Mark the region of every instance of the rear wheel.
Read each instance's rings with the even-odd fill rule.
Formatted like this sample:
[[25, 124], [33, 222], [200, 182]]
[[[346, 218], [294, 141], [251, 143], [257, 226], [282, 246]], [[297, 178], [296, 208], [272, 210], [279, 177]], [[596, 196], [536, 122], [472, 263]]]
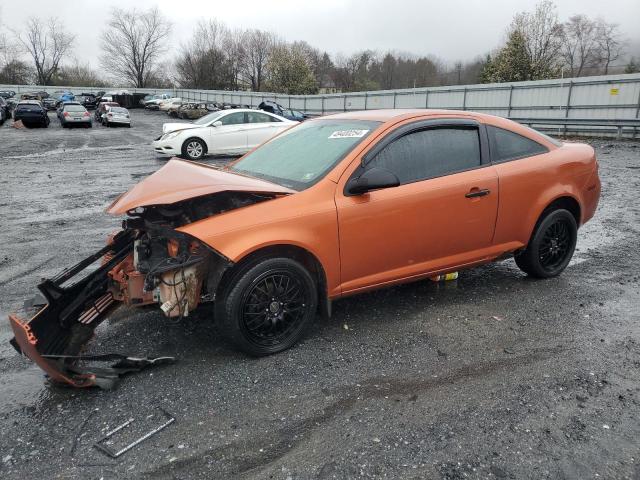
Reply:
[[188, 159], [192, 160], [196, 160], [201, 159], [204, 155], [206, 151], [204, 142], [198, 138], [189, 138], [183, 143], [182, 150], [182, 156]]
[[233, 274], [216, 303], [216, 318], [220, 323], [223, 334], [240, 350], [252, 356], [262, 356], [279, 352], [289, 348], [301, 339], [316, 313], [317, 299], [317, 291], [314, 280], [306, 269], [296, 261], [286, 258], [265, 259], [242, 266]]
[[530, 241], [525, 250], [515, 255], [515, 261], [519, 268], [529, 275], [538, 278], [549, 278], [559, 275], [566, 267], [570, 261], [574, 252], [577, 240], [577, 226], [575, 218], [568, 210], [559, 209], [550, 212], [539, 222]]

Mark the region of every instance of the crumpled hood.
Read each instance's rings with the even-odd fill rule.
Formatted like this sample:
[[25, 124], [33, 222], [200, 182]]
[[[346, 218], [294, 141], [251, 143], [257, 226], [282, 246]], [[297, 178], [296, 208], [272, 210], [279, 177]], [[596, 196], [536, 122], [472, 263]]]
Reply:
[[117, 198], [107, 209], [107, 213], [115, 215], [121, 215], [132, 209], [143, 206], [172, 204], [183, 200], [226, 191], [238, 191], [256, 193], [291, 194], [294, 190], [263, 180], [243, 176], [220, 170], [201, 164], [173, 158], [163, 167], [137, 184], [128, 191]]
[[201, 127], [201, 125], [195, 125], [191, 123], [186, 123], [164, 123], [162, 129], [162, 133], [165, 134], [171, 132], [187, 129]]

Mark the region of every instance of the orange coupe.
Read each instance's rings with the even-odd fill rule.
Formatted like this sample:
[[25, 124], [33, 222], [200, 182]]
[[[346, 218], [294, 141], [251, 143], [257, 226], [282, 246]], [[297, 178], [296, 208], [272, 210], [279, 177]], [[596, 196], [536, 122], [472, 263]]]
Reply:
[[[121, 230], [111, 236], [105, 248], [54, 278], [43, 281], [38, 287], [46, 300], [29, 314], [10, 315], [15, 347], [40, 365], [55, 380], [82, 387], [96, 383], [92, 375], [78, 375], [68, 362], [91, 337], [96, 326], [117, 306], [142, 307], [156, 304], [169, 317], [185, 317], [203, 302], [215, 302], [214, 315], [226, 337], [238, 348], [252, 356], [279, 352], [297, 343], [318, 313], [330, 316], [332, 301], [346, 295], [471, 267], [513, 255], [519, 268], [533, 277], [546, 278], [560, 274], [570, 261], [576, 244], [578, 228], [594, 215], [601, 191], [595, 152], [589, 145], [559, 142], [513, 121], [479, 113], [437, 110], [376, 110], [324, 116], [293, 127], [223, 169], [175, 159], [115, 200], [107, 212], [126, 216]], [[79, 273], [96, 261], [100, 267], [83, 276]]]

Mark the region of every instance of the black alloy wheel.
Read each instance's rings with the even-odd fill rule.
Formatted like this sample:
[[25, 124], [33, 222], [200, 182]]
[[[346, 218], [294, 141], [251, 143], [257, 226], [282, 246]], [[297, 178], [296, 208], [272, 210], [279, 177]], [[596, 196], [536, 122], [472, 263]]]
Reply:
[[577, 224], [575, 218], [568, 210], [558, 209], [547, 213], [538, 225], [525, 251], [515, 254], [515, 261], [519, 268], [531, 276], [539, 278], [548, 278], [559, 275], [569, 263], [573, 255], [577, 240]]
[[223, 332], [239, 349], [253, 356], [261, 356], [279, 352], [292, 346], [303, 336], [308, 325], [315, 316], [317, 304], [317, 293], [314, 280], [303, 266], [291, 259], [283, 258], [271, 258], [243, 267], [230, 279], [228, 290], [220, 296], [220, 301], [216, 306], [216, 318], [220, 321]]

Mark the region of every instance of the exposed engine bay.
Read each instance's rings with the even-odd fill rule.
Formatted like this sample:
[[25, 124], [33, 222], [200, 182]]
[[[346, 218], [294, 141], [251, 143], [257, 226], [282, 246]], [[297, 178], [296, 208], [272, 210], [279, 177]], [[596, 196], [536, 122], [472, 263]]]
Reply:
[[201, 303], [214, 301], [217, 288], [224, 273], [233, 264], [227, 258], [201, 242], [175, 229], [193, 222], [228, 211], [274, 198], [277, 194], [236, 191], [224, 191], [171, 204], [139, 207], [129, 211], [120, 231], [109, 236], [106, 247], [50, 279], [44, 280], [37, 286], [45, 300], [26, 303], [24, 311], [10, 314], [9, 318], [15, 337], [11, 342], [17, 351], [28, 356], [48, 374], [50, 381], [80, 387], [100, 385], [101, 370], [81, 370], [77, 365], [79, 355], [97, 327], [118, 306], [141, 307], [157, 304], [166, 316], [178, 319], [190, 315]]

